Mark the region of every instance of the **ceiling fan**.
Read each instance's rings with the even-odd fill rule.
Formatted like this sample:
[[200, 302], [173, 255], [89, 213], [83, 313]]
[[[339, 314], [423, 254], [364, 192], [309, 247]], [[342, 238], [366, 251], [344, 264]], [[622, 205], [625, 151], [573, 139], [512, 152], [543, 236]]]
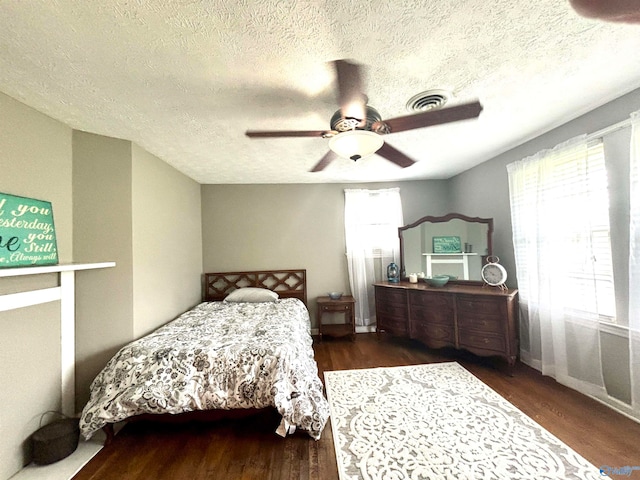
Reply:
[[314, 137], [329, 138], [329, 150], [313, 168], [312, 172], [321, 171], [338, 156], [356, 161], [356, 160], [376, 153], [403, 168], [413, 165], [415, 161], [383, 140], [382, 135], [479, 117], [482, 107], [477, 101], [446, 108], [429, 110], [420, 113], [383, 120], [378, 111], [367, 104], [367, 96], [363, 95], [361, 65], [344, 60], [335, 60], [333, 63], [336, 69], [338, 88], [338, 102], [340, 109], [330, 118], [330, 130], [291, 131], [261, 131], [247, 130], [246, 135], [251, 138], [296, 137]]

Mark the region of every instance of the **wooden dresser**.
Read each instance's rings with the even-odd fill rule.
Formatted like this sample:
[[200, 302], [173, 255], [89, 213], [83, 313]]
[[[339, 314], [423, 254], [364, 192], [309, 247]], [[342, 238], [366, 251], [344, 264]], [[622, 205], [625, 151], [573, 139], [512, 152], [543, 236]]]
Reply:
[[414, 284], [406, 282], [395, 283], [374, 283], [377, 321], [377, 331], [418, 340], [432, 348], [453, 347], [459, 349], [464, 349], [481, 356], [497, 356], [504, 357], [512, 367], [516, 360], [518, 349], [518, 306], [517, 289], [503, 291], [499, 289], [481, 286], [452, 284], [441, 287], [432, 287], [423, 283]]

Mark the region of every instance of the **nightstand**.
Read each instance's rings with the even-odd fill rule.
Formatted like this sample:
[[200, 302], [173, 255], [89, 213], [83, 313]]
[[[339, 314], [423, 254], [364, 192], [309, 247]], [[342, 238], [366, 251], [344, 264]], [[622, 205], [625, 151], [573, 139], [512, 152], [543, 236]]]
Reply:
[[[337, 336], [343, 336], [350, 335], [353, 342], [355, 339], [355, 316], [354, 312], [355, 304], [355, 299], [351, 296], [342, 296], [340, 299], [334, 300], [327, 296], [317, 297], [317, 318], [320, 340], [322, 340], [322, 335]], [[323, 324], [322, 320], [325, 313], [343, 313], [345, 318], [345, 322], [341, 324]]]

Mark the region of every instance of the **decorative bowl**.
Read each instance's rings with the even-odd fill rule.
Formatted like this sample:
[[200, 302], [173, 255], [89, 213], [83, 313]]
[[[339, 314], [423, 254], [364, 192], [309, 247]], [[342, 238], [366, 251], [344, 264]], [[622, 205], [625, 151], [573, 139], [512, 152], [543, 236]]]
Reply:
[[338, 300], [342, 297], [343, 293], [341, 292], [329, 292], [328, 294], [331, 299], [334, 300]]
[[447, 275], [437, 275], [432, 277], [424, 279], [427, 284], [434, 287], [441, 287], [447, 284], [449, 280], [449, 276]]

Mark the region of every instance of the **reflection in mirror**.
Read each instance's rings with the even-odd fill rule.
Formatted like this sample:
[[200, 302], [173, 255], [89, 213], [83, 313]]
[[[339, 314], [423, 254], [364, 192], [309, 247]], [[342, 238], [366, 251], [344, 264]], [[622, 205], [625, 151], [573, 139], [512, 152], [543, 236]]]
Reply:
[[441, 217], [426, 216], [411, 224], [399, 228], [401, 269], [404, 278], [414, 273], [420, 276], [449, 275], [455, 277], [460, 281], [481, 281], [480, 272], [487, 256], [492, 254], [492, 242], [493, 218], [468, 217], [461, 214], [452, 213]]

